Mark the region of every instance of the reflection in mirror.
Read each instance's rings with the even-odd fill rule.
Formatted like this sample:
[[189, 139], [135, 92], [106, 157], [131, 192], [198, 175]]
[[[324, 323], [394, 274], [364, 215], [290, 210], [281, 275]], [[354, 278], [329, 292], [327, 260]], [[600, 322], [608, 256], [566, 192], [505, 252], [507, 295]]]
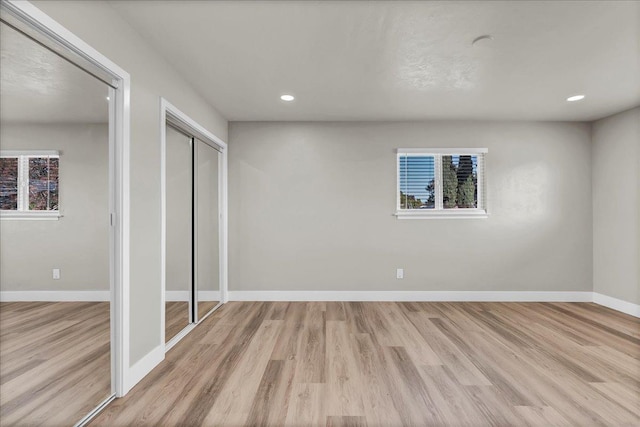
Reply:
[[190, 323], [192, 276], [192, 164], [192, 139], [173, 127], [166, 125], [166, 266], [165, 341], [169, 341]]
[[16, 302], [0, 302], [0, 418], [2, 425], [73, 425], [112, 395], [110, 330], [109, 181], [109, 114], [108, 89], [106, 85], [2, 22], [0, 26], [1, 73], [0, 79], [0, 291]]
[[219, 169], [220, 153], [215, 149], [201, 141], [196, 140], [197, 176], [197, 294], [197, 311], [198, 321], [202, 318], [217, 305], [220, 300], [220, 260], [219, 217], [220, 213], [219, 206]]

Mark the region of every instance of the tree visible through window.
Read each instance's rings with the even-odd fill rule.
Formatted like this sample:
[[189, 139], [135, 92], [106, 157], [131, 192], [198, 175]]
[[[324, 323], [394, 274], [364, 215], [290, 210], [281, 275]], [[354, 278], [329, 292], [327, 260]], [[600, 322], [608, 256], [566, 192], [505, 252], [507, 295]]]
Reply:
[[398, 207], [400, 211], [421, 209], [426, 211], [459, 210], [484, 210], [483, 196], [484, 170], [484, 149], [476, 149], [453, 154], [450, 150], [424, 149], [426, 150], [407, 149], [398, 151]]
[[37, 157], [35, 158], [29, 158], [29, 210], [58, 210], [58, 179], [59, 159], [51, 157]]
[[442, 161], [443, 201], [443, 206], [445, 209], [464, 208], [478, 208], [478, 193], [477, 189], [478, 181], [478, 155], [469, 155], [449, 156], [443, 155]]
[[0, 154], [0, 210], [5, 211], [24, 212], [59, 211], [59, 156], [51, 154], [44, 155], [26, 152], [17, 154], [11, 153], [4, 153]]
[[14, 157], [12, 158], [0, 158], [0, 210], [18, 210], [18, 158]]

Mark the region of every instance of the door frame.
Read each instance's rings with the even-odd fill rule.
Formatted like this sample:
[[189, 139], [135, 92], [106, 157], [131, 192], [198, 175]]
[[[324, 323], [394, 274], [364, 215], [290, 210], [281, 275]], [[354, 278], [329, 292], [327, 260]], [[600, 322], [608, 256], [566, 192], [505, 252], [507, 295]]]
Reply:
[[161, 338], [166, 353], [194, 328], [197, 323], [192, 323], [186, 327], [167, 343], [165, 333], [166, 273], [166, 208], [167, 204], [166, 189], [166, 126], [170, 123], [190, 134], [195, 138], [217, 149], [221, 155], [218, 189], [220, 207], [219, 238], [220, 270], [219, 274], [220, 286], [220, 305], [228, 302], [228, 223], [227, 218], [228, 210], [227, 183], [228, 147], [224, 141], [203, 127], [163, 97], [160, 97], [160, 137], [161, 159], [161, 284]]
[[130, 91], [131, 78], [127, 72], [29, 2], [13, 0], [1, 0], [2, 13], [7, 13], [18, 20], [28, 28], [34, 30], [50, 44], [59, 48], [68, 55], [68, 60], [86, 70], [86, 66], [93, 67], [102, 75], [108, 76], [115, 88], [110, 88], [109, 111], [109, 211], [110, 233], [110, 290], [111, 356], [112, 396], [101, 404], [100, 409], [115, 397], [123, 397], [129, 391], [129, 327], [130, 313], [129, 309], [130, 269], [129, 259], [130, 247]]

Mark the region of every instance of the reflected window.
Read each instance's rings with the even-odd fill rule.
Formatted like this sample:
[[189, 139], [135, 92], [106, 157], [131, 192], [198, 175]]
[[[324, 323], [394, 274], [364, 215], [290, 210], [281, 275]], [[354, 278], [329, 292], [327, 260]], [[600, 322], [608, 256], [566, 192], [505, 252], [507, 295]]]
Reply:
[[54, 213], [59, 212], [59, 156], [57, 152], [27, 152], [0, 152], [0, 209], [3, 213], [18, 214], [23, 213], [27, 215], [41, 212]]
[[0, 210], [9, 210], [14, 211], [18, 209], [18, 157], [2, 157], [0, 160]]

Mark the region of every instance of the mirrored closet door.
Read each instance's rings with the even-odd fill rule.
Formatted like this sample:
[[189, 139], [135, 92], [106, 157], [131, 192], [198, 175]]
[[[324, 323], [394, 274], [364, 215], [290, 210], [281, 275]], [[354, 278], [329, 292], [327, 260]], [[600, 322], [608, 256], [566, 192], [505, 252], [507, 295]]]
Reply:
[[220, 237], [219, 233], [220, 205], [219, 191], [220, 153], [217, 149], [197, 139], [195, 139], [196, 148], [195, 152], [197, 168], [196, 229], [197, 252], [196, 273], [196, 321], [203, 319], [211, 310], [217, 306], [220, 300]]
[[220, 304], [221, 251], [220, 226], [220, 191], [221, 155], [217, 147], [196, 137], [179, 123], [168, 122], [166, 126], [165, 147], [166, 256], [165, 263], [165, 341], [169, 349], [188, 332], [190, 326], [201, 321]]
[[109, 177], [114, 171], [113, 112], [114, 86], [96, 77], [96, 71], [73, 62], [64, 48], [42, 35], [35, 39], [35, 30], [5, 11], [3, 2], [0, 20], [0, 291], [9, 297], [0, 302], [0, 425], [72, 425], [84, 422], [115, 397], [113, 345], [113, 229], [110, 223], [110, 204], [114, 197]]
[[193, 168], [193, 138], [173, 126], [166, 125], [166, 234], [165, 319], [165, 341], [169, 341], [192, 322], [192, 302], [193, 264]]

